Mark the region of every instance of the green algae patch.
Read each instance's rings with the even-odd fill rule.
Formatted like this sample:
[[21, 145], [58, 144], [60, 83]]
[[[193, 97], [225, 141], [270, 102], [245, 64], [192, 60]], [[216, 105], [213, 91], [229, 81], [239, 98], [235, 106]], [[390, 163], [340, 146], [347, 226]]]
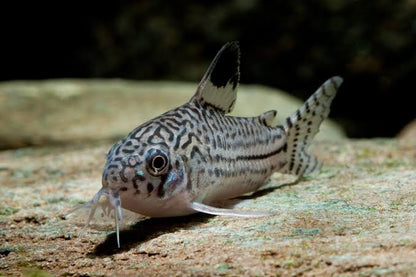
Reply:
[[11, 207], [4, 207], [0, 208], [0, 215], [8, 216], [16, 213], [19, 211], [19, 208]]

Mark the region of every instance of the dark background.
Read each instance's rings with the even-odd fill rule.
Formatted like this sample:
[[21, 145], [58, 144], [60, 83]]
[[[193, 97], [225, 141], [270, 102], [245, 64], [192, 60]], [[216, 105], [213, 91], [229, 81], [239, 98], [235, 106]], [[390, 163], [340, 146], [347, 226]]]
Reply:
[[226, 41], [238, 40], [242, 49], [241, 82], [263, 84], [284, 89], [305, 100], [324, 80], [334, 75], [341, 75], [345, 81], [333, 106], [331, 116], [343, 125], [350, 137], [395, 136], [402, 127], [416, 117], [416, 106], [414, 102], [416, 70], [416, 1], [392, 0], [311, 0], [307, 1], [295, 0], [268, 1], [254, 0], [228, 1], [172, 1], [150, 0], [146, 1], [72, 2], [59, 1], [46, 5], [21, 3], [0, 7], [1, 41], [0, 65], [2, 69], [0, 80], [60, 78], [115, 78], [194, 81], [196, 85], [216, 53]]

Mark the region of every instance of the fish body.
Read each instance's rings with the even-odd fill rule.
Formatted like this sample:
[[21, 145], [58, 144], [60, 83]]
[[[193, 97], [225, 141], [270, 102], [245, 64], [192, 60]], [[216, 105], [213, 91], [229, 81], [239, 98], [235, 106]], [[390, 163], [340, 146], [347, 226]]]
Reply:
[[[283, 151], [284, 141], [284, 129], [266, 126], [263, 121], [264, 116], [249, 118], [242, 118], [227, 116], [213, 107], [202, 108], [196, 100], [188, 103], [146, 123], [133, 131], [126, 139], [121, 141], [112, 148], [103, 176], [103, 187], [109, 191], [118, 191], [121, 198], [122, 207], [135, 212], [152, 217], [185, 215], [196, 212], [188, 204], [195, 201], [210, 205], [218, 200], [232, 198], [257, 189], [262, 186], [272, 173], [282, 165], [279, 152]], [[163, 155], [166, 160], [166, 168], [157, 174], [149, 174], [152, 156]], [[147, 170], [146, 174], [137, 175], [138, 171], [144, 172], [143, 167]], [[150, 157], [143, 157], [146, 152]], [[139, 152], [134, 151], [139, 146]]]
[[87, 225], [93, 215], [100, 196], [106, 194], [109, 198], [109, 203], [115, 210], [117, 230], [122, 217], [121, 207], [142, 215], [154, 217], [164, 217], [179, 216], [200, 212], [220, 215], [253, 216], [267, 215], [271, 213], [239, 211], [214, 207], [219, 200], [229, 199], [259, 189], [268, 180], [272, 173], [279, 172], [301, 176], [311, 173], [320, 167], [320, 162], [312, 155], [307, 150], [321, 123], [328, 116], [330, 104], [343, 80], [339, 77], [333, 77], [327, 81], [291, 116], [275, 127], [271, 124], [277, 113], [274, 109], [255, 117], [236, 117], [227, 115], [234, 108], [239, 80], [239, 59], [240, 55], [238, 43], [232, 42], [223, 46], [214, 59], [200, 83], [194, 96], [185, 104], [167, 112], [135, 128], [129, 135], [115, 144], [108, 153], [102, 179], [102, 187], [90, 203], [92, 207]]

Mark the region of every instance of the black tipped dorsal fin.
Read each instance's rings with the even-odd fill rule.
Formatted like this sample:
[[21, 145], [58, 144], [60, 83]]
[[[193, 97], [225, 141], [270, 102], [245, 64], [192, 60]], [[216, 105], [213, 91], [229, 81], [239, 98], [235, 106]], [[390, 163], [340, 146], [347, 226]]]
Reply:
[[231, 112], [234, 106], [236, 99], [236, 94], [240, 75], [239, 68], [239, 58], [240, 54], [238, 42], [229, 42], [222, 47], [215, 57], [201, 81], [195, 94], [192, 99], [197, 101], [201, 104], [204, 105], [208, 104], [220, 110], [225, 113]]

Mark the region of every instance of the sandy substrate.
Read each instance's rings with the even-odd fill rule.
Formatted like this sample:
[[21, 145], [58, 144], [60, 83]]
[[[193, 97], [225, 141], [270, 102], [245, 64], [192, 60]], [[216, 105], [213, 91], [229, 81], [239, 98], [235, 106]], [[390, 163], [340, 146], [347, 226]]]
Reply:
[[0, 274], [8, 276], [124, 276], [128, 275], [151, 276], [216, 276], [223, 275], [272, 276], [281, 275], [290, 276], [343, 275], [347, 276], [416, 275], [416, 144], [400, 143], [394, 139], [380, 140], [363, 141], [343, 140], [335, 142], [319, 142], [313, 150], [326, 162], [321, 172], [290, 186], [283, 186], [290, 181], [276, 174], [267, 186], [271, 189], [247, 198], [237, 205], [240, 209], [278, 211], [274, 216], [252, 219], [197, 215], [181, 218], [159, 219], [144, 219], [128, 224], [121, 233], [121, 249], [117, 249], [114, 228], [111, 223], [99, 222], [89, 227], [81, 238], [78, 234], [85, 218], [80, 213], [69, 219], [62, 218], [71, 208], [90, 199], [99, 188], [104, 155], [112, 143], [87, 144], [21, 149], [0, 152]]

